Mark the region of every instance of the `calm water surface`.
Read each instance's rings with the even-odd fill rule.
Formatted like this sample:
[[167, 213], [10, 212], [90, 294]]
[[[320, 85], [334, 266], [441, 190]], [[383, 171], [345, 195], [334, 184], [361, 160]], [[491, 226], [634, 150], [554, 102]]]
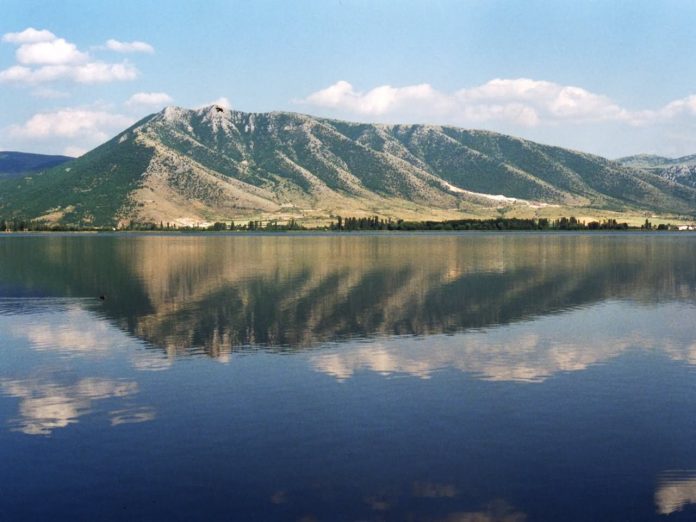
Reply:
[[436, 235], [4, 236], [0, 246], [0, 520], [411, 520], [415, 521], [692, 520], [696, 518], [696, 234], [484, 234]]

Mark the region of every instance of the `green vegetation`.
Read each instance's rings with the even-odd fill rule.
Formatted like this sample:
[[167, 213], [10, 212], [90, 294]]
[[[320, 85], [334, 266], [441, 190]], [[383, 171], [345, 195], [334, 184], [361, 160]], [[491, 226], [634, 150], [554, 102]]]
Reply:
[[129, 193], [139, 186], [141, 174], [146, 169], [153, 152], [149, 149], [126, 142], [122, 143], [112, 140], [81, 157], [52, 169], [33, 174], [18, 180], [0, 180], [0, 211], [11, 218], [28, 220], [55, 213], [62, 217], [56, 220], [59, 224], [81, 227], [101, 227], [114, 224], [116, 218], [127, 206]]

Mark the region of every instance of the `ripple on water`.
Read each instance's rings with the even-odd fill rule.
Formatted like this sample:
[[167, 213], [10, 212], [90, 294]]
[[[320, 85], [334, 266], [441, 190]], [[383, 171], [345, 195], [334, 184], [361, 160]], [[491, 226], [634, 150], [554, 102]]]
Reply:
[[0, 316], [24, 315], [31, 314], [60, 313], [65, 312], [76, 307], [85, 308], [95, 305], [95, 299], [87, 298], [41, 297], [0, 297]]

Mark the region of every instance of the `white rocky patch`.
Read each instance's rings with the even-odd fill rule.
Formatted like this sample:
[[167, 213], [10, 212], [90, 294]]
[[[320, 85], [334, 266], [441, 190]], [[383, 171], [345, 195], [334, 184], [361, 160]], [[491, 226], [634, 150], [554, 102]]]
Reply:
[[555, 206], [544, 203], [532, 201], [520, 198], [510, 197], [503, 195], [496, 195], [465, 190], [455, 186], [443, 180], [441, 183], [443, 187], [452, 192], [466, 195], [474, 197], [478, 197], [501, 203], [510, 204], [523, 204], [535, 208], [550, 206]]
[[163, 119], [168, 122], [175, 123], [180, 123], [185, 121], [185, 115], [187, 111], [181, 107], [169, 106], [164, 109], [163, 113]]

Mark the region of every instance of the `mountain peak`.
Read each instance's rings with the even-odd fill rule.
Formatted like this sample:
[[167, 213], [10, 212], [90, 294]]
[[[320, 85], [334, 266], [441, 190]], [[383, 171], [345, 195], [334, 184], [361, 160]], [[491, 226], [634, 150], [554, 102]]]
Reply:
[[299, 219], [325, 221], [331, 216], [368, 215], [419, 220], [494, 215], [501, 209], [510, 214], [533, 215], [546, 208], [577, 208], [651, 210], [693, 213], [696, 189], [681, 182], [684, 176], [667, 180], [652, 172], [628, 168], [602, 158], [487, 131], [468, 130], [436, 125], [383, 125], [347, 122], [288, 112], [252, 113], [234, 111], [217, 103], [194, 109], [171, 106], [146, 118], [108, 142], [70, 163], [70, 169], [54, 169], [15, 184], [0, 182], [0, 216], [21, 216], [73, 223], [116, 224], [128, 221], [187, 224], [235, 220]]

